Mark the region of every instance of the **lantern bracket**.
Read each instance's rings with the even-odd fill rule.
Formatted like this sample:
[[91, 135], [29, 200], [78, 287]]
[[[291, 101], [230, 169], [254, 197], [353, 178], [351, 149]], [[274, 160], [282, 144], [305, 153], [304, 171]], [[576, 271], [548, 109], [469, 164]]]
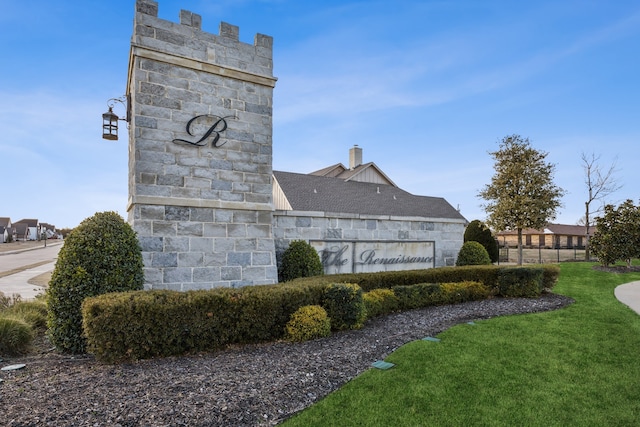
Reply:
[[[124, 95], [118, 98], [112, 98], [107, 101], [108, 111], [102, 115], [103, 119], [103, 139], [112, 140], [118, 140], [118, 121], [121, 120], [127, 122], [127, 128], [129, 127], [130, 117], [130, 100], [128, 95]], [[126, 118], [121, 118], [113, 112], [113, 109], [117, 103], [122, 104], [125, 108], [126, 114]]]

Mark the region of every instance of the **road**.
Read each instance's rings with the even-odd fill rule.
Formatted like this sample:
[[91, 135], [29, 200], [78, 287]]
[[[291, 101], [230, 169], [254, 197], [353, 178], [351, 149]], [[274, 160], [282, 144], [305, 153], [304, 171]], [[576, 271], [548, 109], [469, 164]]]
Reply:
[[54, 261], [57, 257], [58, 253], [62, 246], [61, 242], [56, 244], [48, 244], [47, 247], [41, 247], [27, 250], [19, 251], [16, 253], [0, 253], [0, 273], [17, 269], [46, 261]]
[[21, 251], [14, 253], [0, 253], [0, 291], [8, 296], [19, 295], [24, 300], [32, 299], [37, 295], [44, 292], [43, 288], [27, 283], [30, 279], [39, 275], [53, 270], [57, 256], [62, 244], [52, 244], [45, 247]]

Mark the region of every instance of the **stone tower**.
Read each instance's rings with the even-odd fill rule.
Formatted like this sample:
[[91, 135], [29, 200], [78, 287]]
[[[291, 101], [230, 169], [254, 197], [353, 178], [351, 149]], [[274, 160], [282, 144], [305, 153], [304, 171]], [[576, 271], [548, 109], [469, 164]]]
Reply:
[[179, 24], [159, 19], [157, 1], [137, 0], [130, 54], [127, 91], [130, 118], [129, 139], [129, 190], [128, 219], [137, 233], [142, 247], [147, 288], [180, 290], [205, 289], [222, 286], [234, 287], [278, 282], [272, 226], [272, 98], [276, 80], [273, 76], [272, 55], [273, 37], [257, 34], [253, 44], [239, 42], [239, 27], [221, 22], [218, 36], [201, 31], [201, 16], [182, 9]]

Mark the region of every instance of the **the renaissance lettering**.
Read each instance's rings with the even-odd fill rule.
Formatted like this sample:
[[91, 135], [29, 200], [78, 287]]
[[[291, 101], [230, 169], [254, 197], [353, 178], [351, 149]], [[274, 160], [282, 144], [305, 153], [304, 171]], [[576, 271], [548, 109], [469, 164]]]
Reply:
[[343, 259], [342, 257], [344, 253], [348, 250], [349, 246], [347, 245], [341, 247], [335, 246], [328, 248], [321, 251], [321, 261], [324, 267], [335, 266], [339, 267], [343, 266], [348, 263], [348, 259]]
[[422, 269], [433, 268], [435, 263], [435, 250], [434, 243], [430, 241], [396, 241], [392, 242], [378, 241], [313, 241], [312, 244], [317, 251], [326, 274], [371, 272], [382, 271], [398, 271], [410, 269]]
[[362, 252], [359, 257], [360, 261], [356, 261], [356, 264], [372, 265], [379, 264], [400, 264], [423, 263], [430, 263], [433, 261], [433, 257], [406, 256], [401, 254], [396, 257], [376, 258], [375, 250], [371, 249]]
[[205, 114], [196, 116], [187, 122], [186, 131], [190, 136], [195, 136], [192, 132], [192, 125], [200, 119], [205, 118], [214, 119], [215, 121], [204, 133], [199, 140], [194, 142], [183, 139], [174, 139], [172, 142], [192, 145], [197, 146], [206, 146], [208, 137], [212, 137], [211, 145], [215, 148], [225, 145], [226, 141], [219, 143], [220, 139], [220, 134], [227, 129], [227, 124], [226, 119], [234, 116], [230, 116], [220, 117], [218, 116]]

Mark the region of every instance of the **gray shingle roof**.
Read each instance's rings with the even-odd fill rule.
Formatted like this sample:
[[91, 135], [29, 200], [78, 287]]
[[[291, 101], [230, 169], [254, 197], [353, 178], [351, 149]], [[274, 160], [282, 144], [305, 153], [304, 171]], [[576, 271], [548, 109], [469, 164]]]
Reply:
[[275, 179], [286, 196], [293, 210], [380, 215], [406, 216], [465, 220], [465, 218], [443, 198], [413, 195], [399, 188], [389, 185], [351, 181], [336, 178], [277, 171], [273, 171]]

